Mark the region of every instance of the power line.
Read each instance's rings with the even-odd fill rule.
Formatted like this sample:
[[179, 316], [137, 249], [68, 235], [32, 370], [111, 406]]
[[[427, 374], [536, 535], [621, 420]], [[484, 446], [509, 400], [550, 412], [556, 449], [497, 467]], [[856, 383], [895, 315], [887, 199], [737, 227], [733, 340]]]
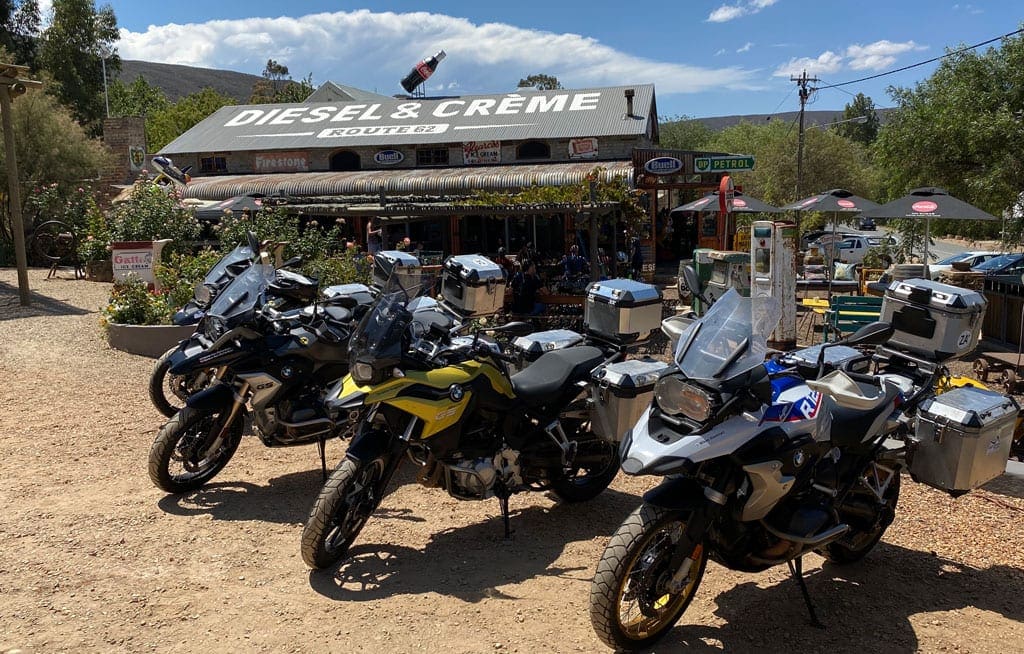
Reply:
[[920, 62], [874, 75], [844, 82], [825, 86], [818, 87], [814, 90], [820, 90], [839, 87], [858, 83], [882, 77], [907, 70], [938, 61], [944, 58], [972, 50], [977, 48], [1024, 32], [1024, 28], [969, 46]]

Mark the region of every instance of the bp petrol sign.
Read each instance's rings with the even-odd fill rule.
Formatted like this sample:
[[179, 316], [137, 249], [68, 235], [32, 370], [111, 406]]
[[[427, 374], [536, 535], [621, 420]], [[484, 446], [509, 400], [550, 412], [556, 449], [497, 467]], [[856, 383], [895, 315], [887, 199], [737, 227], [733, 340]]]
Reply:
[[755, 160], [753, 156], [749, 155], [732, 155], [728, 156], [720, 156], [698, 157], [694, 157], [694, 169], [696, 173], [742, 171], [753, 170], [755, 165]]

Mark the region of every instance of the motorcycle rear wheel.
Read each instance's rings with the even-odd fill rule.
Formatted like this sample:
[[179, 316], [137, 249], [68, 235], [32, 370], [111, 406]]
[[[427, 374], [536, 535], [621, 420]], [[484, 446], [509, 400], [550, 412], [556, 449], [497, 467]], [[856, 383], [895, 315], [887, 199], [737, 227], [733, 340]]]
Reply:
[[618, 473], [620, 461], [618, 448], [613, 444], [592, 435], [588, 440], [578, 442], [577, 456], [593, 451], [607, 455], [600, 463], [576, 467], [571, 471], [556, 477], [551, 482], [551, 490], [560, 500], [570, 503], [587, 501], [597, 496], [607, 488]]
[[[838, 565], [843, 565], [853, 563], [863, 558], [878, 544], [892, 520], [878, 523], [869, 531], [853, 530], [844, 537], [825, 546], [819, 553], [831, 562]], [[897, 473], [887, 488], [884, 496], [887, 508], [894, 516], [899, 497], [900, 487], [900, 477]]]
[[675, 625], [694, 597], [704, 573], [707, 561], [707, 550], [700, 544], [689, 557], [695, 559], [682, 590], [672, 594], [665, 586], [674, 574], [670, 562], [685, 525], [679, 514], [645, 504], [637, 508], [620, 526], [610, 540], [597, 567], [590, 594], [590, 614], [593, 627], [598, 637], [608, 646], [618, 650], [635, 650], [644, 649], [659, 639]]
[[304, 561], [310, 568], [321, 569], [333, 565], [344, 558], [355, 539], [381, 501], [388, 481], [385, 477], [388, 462], [384, 456], [365, 463], [345, 458], [332, 473], [324, 485], [311, 511], [303, 530], [301, 540], [301, 553]]
[[[230, 406], [216, 411], [203, 411], [188, 407], [175, 414], [159, 431], [151, 447], [148, 462], [148, 474], [154, 485], [169, 493], [183, 493], [200, 487], [214, 477], [229, 461], [238, 447], [242, 436], [243, 420], [239, 417], [235, 419], [222, 439], [216, 438], [214, 432], [219, 432], [230, 413]], [[215, 439], [206, 447], [202, 446], [212, 435]], [[180, 466], [180, 471], [171, 470]]]
[[164, 353], [157, 361], [151, 374], [149, 382], [149, 393], [152, 404], [165, 416], [170, 418], [184, 408], [186, 399], [191, 395], [205, 388], [213, 378], [208, 371], [201, 371], [191, 375], [173, 375], [169, 374], [170, 362], [170, 357], [178, 350], [178, 346], [174, 346]]

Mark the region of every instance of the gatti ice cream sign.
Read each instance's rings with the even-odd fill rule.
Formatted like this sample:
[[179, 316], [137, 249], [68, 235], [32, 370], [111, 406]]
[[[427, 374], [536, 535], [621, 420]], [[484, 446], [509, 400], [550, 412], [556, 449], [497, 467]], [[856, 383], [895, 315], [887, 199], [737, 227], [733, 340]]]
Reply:
[[319, 138], [337, 138], [396, 135], [435, 134], [447, 132], [455, 123], [455, 129], [472, 127], [458, 125], [461, 118], [485, 117], [496, 126], [504, 126], [506, 118], [523, 119], [533, 115], [566, 112], [597, 111], [602, 94], [598, 92], [571, 93], [527, 96], [514, 94], [497, 97], [484, 97], [423, 102], [412, 101], [386, 105], [381, 103], [276, 107], [272, 108], [244, 108], [224, 123], [225, 128], [273, 126], [316, 127], [316, 131], [300, 133]]

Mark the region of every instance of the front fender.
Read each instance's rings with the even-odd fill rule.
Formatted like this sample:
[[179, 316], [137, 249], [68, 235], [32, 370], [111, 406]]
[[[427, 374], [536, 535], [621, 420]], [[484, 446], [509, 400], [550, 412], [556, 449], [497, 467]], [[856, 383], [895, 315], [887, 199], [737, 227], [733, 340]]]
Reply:
[[665, 478], [660, 484], [643, 495], [643, 501], [648, 504], [671, 511], [691, 511], [697, 508], [704, 500], [703, 487], [695, 480], [689, 477], [679, 476]]
[[395, 447], [396, 437], [385, 431], [377, 429], [365, 429], [355, 436], [350, 443], [345, 456], [361, 463], [367, 463], [383, 456]]
[[235, 400], [235, 392], [233, 386], [225, 383], [215, 383], [203, 390], [188, 397], [186, 401], [186, 406], [203, 411], [210, 411], [224, 408], [233, 404]]

